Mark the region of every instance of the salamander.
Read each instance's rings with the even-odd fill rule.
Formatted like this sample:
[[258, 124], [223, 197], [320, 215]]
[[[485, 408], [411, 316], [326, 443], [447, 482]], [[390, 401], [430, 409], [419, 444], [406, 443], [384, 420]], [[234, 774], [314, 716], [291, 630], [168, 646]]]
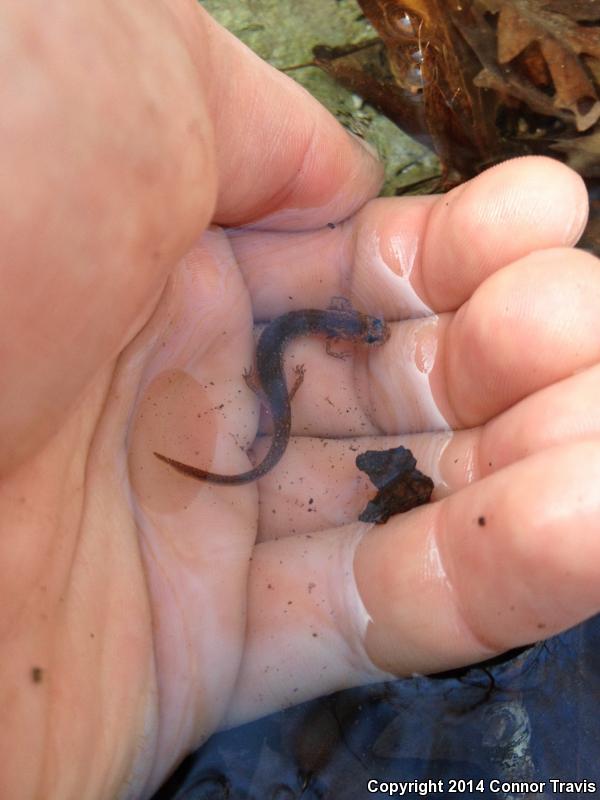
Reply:
[[283, 456], [289, 441], [291, 428], [291, 399], [302, 381], [304, 372], [303, 366], [296, 367], [296, 378], [292, 389], [288, 391], [284, 375], [283, 358], [285, 347], [293, 338], [313, 334], [322, 334], [329, 340], [344, 340], [367, 345], [381, 345], [389, 338], [390, 332], [388, 325], [381, 319], [356, 311], [345, 298], [335, 298], [335, 302], [327, 310], [309, 309], [292, 311], [279, 316], [267, 325], [260, 336], [256, 350], [256, 371], [243, 373], [246, 381], [254, 390], [259, 392], [271, 415], [273, 424], [273, 434], [270, 448], [261, 463], [248, 471], [231, 475], [215, 473], [184, 463], [156, 452], [155, 456], [181, 473], [199, 480], [226, 485], [238, 485], [252, 482], [263, 476], [273, 468]]

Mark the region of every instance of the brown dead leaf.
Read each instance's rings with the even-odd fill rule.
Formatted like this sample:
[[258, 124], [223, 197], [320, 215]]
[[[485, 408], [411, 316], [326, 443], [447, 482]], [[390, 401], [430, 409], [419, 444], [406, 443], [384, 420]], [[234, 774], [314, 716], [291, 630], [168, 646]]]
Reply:
[[473, 80], [481, 66], [456, 28], [453, 17], [456, 13], [465, 18], [470, 14], [461, 0], [359, 0], [361, 7], [385, 43], [393, 76], [399, 86], [420, 100], [425, 110], [424, 117], [438, 154], [445, 168], [445, 179], [448, 184], [455, 181], [454, 173], [473, 175], [497, 146], [498, 138], [495, 125], [496, 99], [491, 93], [483, 93]]
[[[487, 11], [498, 14], [497, 39], [497, 58], [500, 66], [513, 61], [529, 47], [534, 46], [539, 49], [547, 65], [554, 87], [553, 104], [556, 109], [569, 111], [573, 114], [577, 130], [584, 131], [592, 127], [600, 118], [600, 100], [586, 64], [581, 58], [582, 53], [600, 60], [600, 27], [580, 26], [564, 4], [555, 4], [550, 11], [548, 0], [481, 0], [482, 5]], [[583, 7], [579, 4], [578, 12], [586, 19], [591, 11], [591, 3]], [[565, 9], [561, 12], [556, 10], [557, 6]]]
[[597, 0], [549, 0], [546, 4], [548, 10], [567, 16], [578, 21], [590, 21], [600, 22], [600, 5]]
[[[596, 134], [600, 125], [600, 0], [358, 0], [364, 12], [385, 43], [392, 78], [403, 93], [424, 106], [424, 117], [447, 176], [469, 177], [501, 159], [521, 153], [551, 153], [554, 145], [566, 144], [560, 150], [568, 160], [582, 167], [584, 175], [597, 175], [600, 156], [596, 154]], [[392, 99], [392, 115], [402, 126], [403, 104]], [[592, 139], [578, 143], [584, 130]]]

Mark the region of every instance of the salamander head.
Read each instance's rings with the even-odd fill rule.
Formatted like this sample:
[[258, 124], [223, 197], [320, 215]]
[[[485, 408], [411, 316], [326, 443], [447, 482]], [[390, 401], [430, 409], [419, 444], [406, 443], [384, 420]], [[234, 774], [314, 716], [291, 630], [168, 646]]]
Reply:
[[361, 315], [363, 330], [361, 336], [362, 341], [368, 345], [380, 345], [384, 343], [389, 339], [390, 333], [390, 329], [384, 320], [368, 315]]

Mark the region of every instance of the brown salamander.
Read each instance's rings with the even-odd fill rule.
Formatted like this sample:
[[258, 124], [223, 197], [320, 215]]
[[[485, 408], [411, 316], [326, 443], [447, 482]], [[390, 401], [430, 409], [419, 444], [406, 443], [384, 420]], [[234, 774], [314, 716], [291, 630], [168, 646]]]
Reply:
[[254, 481], [263, 476], [277, 464], [283, 455], [289, 440], [291, 428], [291, 398], [302, 381], [303, 367], [296, 368], [296, 382], [289, 393], [286, 385], [283, 366], [283, 356], [286, 344], [296, 337], [313, 334], [323, 334], [330, 340], [339, 339], [367, 345], [382, 345], [390, 336], [389, 328], [383, 320], [358, 312], [343, 298], [336, 298], [337, 303], [326, 310], [311, 309], [292, 311], [279, 316], [266, 326], [259, 339], [256, 350], [256, 374], [245, 373], [246, 382], [254, 389], [258, 388], [271, 413], [273, 424], [273, 435], [270, 447], [262, 462], [252, 469], [238, 474], [229, 475], [214, 473], [181, 462], [156, 452], [155, 456], [182, 473], [199, 480], [228, 485], [239, 485]]

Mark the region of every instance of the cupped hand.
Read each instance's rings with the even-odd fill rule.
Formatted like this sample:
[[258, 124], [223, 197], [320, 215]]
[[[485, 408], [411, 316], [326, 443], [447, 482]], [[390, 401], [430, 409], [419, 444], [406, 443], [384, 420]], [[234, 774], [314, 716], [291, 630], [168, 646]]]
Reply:
[[[217, 729], [360, 681], [445, 669], [550, 635], [594, 613], [600, 605], [597, 530], [600, 519], [600, 338], [600, 270], [591, 255], [572, 250], [586, 219], [586, 195], [580, 179], [561, 165], [545, 159], [522, 159], [502, 165], [442, 197], [375, 200], [382, 172], [372, 157], [297, 86], [272, 70], [186, 0], [148, 7], [116, 0], [99, 8], [71, 1], [49, 18], [20, 5], [3, 10], [10, 92], [2, 126], [6, 167], [2, 220], [0, 456], [2, 709], [0, 795], [15, 798], [141, 797], [150, 794], [181, 757]], [[298, 341], [286, 351], [286, 369], [303, 362], [307, 375], [293, 402], [292, 439], [282, 462], [258, 483], [228, 488], [192, 481], [155, 459], [153, 451], [220, 472], [240, 472], [264, 454], [268, 424], [242, 375], [253, 362], [253, 327], [293, 308], [325, 308], [335, 295], [387, 320], [393, 333], [383, 347], [367, 352], [357, 345], [347, 359], [331, 359], [319, 338]], [[355, 520], [374, 489], [353, 464], [357, 452], [406, 444], [436, 484], [434, 502], [372, 529]]]

